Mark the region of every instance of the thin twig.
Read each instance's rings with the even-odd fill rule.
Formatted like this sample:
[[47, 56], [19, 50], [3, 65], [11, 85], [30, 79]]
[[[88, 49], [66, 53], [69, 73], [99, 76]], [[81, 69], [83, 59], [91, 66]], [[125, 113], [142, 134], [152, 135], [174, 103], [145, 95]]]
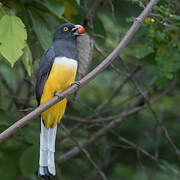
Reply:
[[138, 145], [128, 140], [121, 136], [120, 136], [113, 131], [110, 132], [119, 138], [117, 139], [127, 144], [132, 147], [132, 148], [137, 150], [137, 149], [142, 153], [151, 159], [155, 161], [157, 161], [157, 158], [156, 157], [152, 155], [148, 152], [142, 148]]
[[100, 105], [98, 106], [96, 110], [98, 111], [102, 110], [105, 106], [111, 102], [112, 102], [112, 101], [120, 92], [123, 87], [131, 78], [133, 76], [140, 70], [141, 70], [141, 68], [143, 67], [139, 66], [124, 80], [113, 94]]
[[61, 126], [66, 133], [76, 145], [79, 149], [87, 158], [93, 166], [95, 168], [102, 179], [103, 180], [107, 180], [107, 178], [104, 173], [102, 170], [101, 172], [101, 170], [91, 157], [88, 151], [79, 145], [79, 144], [76, 140], [71, 134], [67, 128], [65, 128], [65, 127], [62, 123]]
[[[112, 121], [107, 125], [98, 131], [91, 135], [91, 137], [84, 142], [80, 144], [79, 145], [84, 148], [88, 146], [89, 146], [95, 142], [103, 136], [110, 130], [119, 126], [116, 126], [125, 118], [133, 114], [146, 108], [147, 108], [147, 105], [142, 105], [144, 106], [134, 107], [128, 110], [123, 112], [120, 117]], [[79, 149], [76, 147], [74, 147], [74, 148], [61, 156], [57, 159], [57, 162], [60, 163], [64, 163], [64, 162], [69, 160], [76, 156], [80, 153]], [[154, 104], [156, 102], [174, 88], [174, 84], [171, 84], [169, 87], [164, 90], [149, 103]]]
[[[140, 88], [139, 88], [134, 79], [131, 78], [132, 83], [133, 83], [135, 88], [138, 90], [145, 100], [148, 106], [148, 108], [152, 114], [154, 118], [157, 122], [159, 126], [162, 130], [165, 136], [168, 141], [168, 142], [173, 149], [179, 160], [180, 160], [180, 151], [176, 146], [169, 135], [167, 130], [165, 126], [164, 126], [154, 110], [153, 109], [151, 105], [147, 96], [146, 97]], [[173, 81], [173, 84], [176, 84], [176, 81]]]
[[[165, 126], [164, 126], [154, 110], [153, 109], [150, 103], [148, 96], [145, 94], [143, 92], [137, 84], [135, 80], [134, 80], [132, 76], [131, 75], [130, 80], [133, 84], [134, 86], [138, 91], [144, 99], [147, 104], [149, 110], [152, 114], [154, 118], [157, 122], [159, 127], [160, 127], [163, 132], [165, 136], [168, 141], [168, 142], [173, 149], [179, 160], [180, 160], [180, 151], [176, 146], [169, 135], [167, 130]], [[176, 80], [175, 80], [171, 83], [175, 85], [176, 84]], [[127, 65], [126, 68], [127, 72], [129, 72]]]
[[99, 7], [103, 7], [101, 6], [107, 1], [105, 0], [96, 0], [92, 7], [91, 7], [87, 13], [86, 17], [84, 21], [84, 26], [86, 27], [88, 24], [92, 29], [93, 27], [92, 28], [93, 25], [93, 20], [96, 15], [97, 11], [99, 8]]

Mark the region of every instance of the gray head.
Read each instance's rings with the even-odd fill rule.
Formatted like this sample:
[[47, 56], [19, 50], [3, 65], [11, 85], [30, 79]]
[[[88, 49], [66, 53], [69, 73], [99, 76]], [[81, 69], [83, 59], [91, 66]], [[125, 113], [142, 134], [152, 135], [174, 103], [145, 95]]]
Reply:
[[54, 36], [53, 41], [60, 40], [60, 39], [67, 40], [75, 40], [77, 36], [78, 36], [84, 33], [85, 30], [83, 26], [79, 25], [75, 25], [70, 23], [66, 23], [66, 24], [61, 25], [56, 31], [54, 34]]

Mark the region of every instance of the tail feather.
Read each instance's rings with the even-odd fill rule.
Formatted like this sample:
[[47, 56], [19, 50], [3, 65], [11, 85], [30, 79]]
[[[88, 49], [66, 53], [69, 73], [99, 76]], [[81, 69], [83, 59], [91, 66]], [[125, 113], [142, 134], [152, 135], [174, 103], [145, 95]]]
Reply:
[[55, 142], [57, 129], [57, 125], [53, 128], [49, 128], [48, 131], [48, 167], [49, 173], [53, 175], [54, 177], [56, 173], [55, 168], [54, 158], [55, 146]]
[[53, 128], [46, 129], [42, 120], [41, 118], [41, 125], [40, 142], [40, 151], [39, 168], [39, 175], [40, 177], [44, 177], [55, 176], [56, 173], [55, 168], [54, 157], [55, 147], [55, 143], [57, 127]]

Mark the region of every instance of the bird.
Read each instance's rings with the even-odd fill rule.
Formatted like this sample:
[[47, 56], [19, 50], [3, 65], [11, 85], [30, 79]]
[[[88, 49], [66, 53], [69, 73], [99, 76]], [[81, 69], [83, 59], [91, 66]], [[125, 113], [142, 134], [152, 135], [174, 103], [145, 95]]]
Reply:
[[[77, 56], [77, 37], [84, 34], [85, 30], [83, 26], [79, 25], [75, 25], [71, 23], [61, 24], [57, 29], [54, 34], [52, 43], [48, 50], [44, 53], [41, 59], [39, 69], [37, 76], [35, 91], [38, 105], [42, 104], [46, 102], [65, 90], [77, 81], [75, 81], [76, 73], [78, 65]], [[65, 98], [45, 111], [41, 113], [41, 120], [40, 127], [41, 125], [40, 140], [40, 150], [39, 163], [38, 176], [44, 179], [48, 179], [51, 177], [56, 175], [55, 163], [54, 159], [55, 147], [55, 143], [57, 128], [57, 123], [59, 123], [62, 118], [66, 108], [67, 99]]]

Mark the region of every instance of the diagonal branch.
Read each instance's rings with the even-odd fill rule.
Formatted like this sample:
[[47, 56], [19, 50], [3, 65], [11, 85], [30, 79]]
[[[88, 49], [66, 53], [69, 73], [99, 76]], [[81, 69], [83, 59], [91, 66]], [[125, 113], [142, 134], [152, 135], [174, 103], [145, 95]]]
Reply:
[[[91, 145], [103, 136], [105, 136], [107, 132], [108, 132], [114, 128], [118, 127], [119, 122], [120, 123], [126, 118], [131, 115], [148, 107], [146, 104], [142, 106], [137, 106], [129, 109], [129, 110], [122, 112], [120, 117], [119, 117], [108, 124], [103, 128], [102, 128], [96, 132], [91, 135], [90, 138], [78, 145], [81, 146], [79, 147], [85, 148]], [[57, 158], [57, 162], [61, 164], [73, 158], [79, 154], [80, 152], [79, 148], [76, 146], [71, 150], [61, 156]], [[158, 101], [161, 98], [170, 91], [171, 91], [175, 84], [173, 83], [155, 98], [150, 102], [151, 105]]]
[[92, 7], [90, 8], [87, 14], [85, 19], [84, 20], [84, 26], [86, 27], [88, 24], [91, 28], [93, 25], [93, 20], [96, 15], [97, 12], [99, 8], [103, 6], [104, 3], [106, 3], [106, 0], [105, 1], [103, 0], [96, 0]]
[[145, 155], [154, 161], [157, 161], [157, 158], [156, 157], [152, 155], [144, 149], [137, 144], [135, 144], [135, 143], [130, 141], [123, 137], [118, 135], [118, 134], [113, 131], [110, 132], [117, 137], [119, 141], [121, 141], [130, 146], [130, 147], [135, 149], [139, 151], [143, 154]]
[[[165, 126], [164, 126], [154, 110], [153, 109], [149, 101], [148, 95], [147, 97], [142, 91], [141, 88], [140, 89], [136, 81], [136, 79], [135, 81], [131, 75], [130, 80], [134, 86], [138, 91], [144, 99], [147, 104], [147, 106], [149, 110], [152, 114], [154, 118], [157, 122], [159, 126], [163, 132], [168, 142], [174, 151], [180, 161], [180, 151], [176, 146], [169, 135], [167, 130]], [[175, 80], [171, 83], [176, 84], [176, 80]], [[129, 72], [128, 67], [126, 67], [127, 71], [128, 72]]]
[[[152, 114], [154, 118], [157, 122], [164, 134], [168, 142], [174, 151], [180, 161], [180, 151], [176, 146], [169, 135], [167, 130], [165, 126], [164, 126], [154, 110], [153, 109], [151, 105], [147, 96], [146, 97], [140, 88], [139, 88], [135, 80], [131, 78], [131, 80], [134, 85], [134, 86], [140, 93], [146, 102], [149, 110]], [[176, 81], [175, 80], [171, 83], [176, 84]]]
[[97, 171], [100, 176], [102, 180], [107, 180], [107, 178], [104, 173], [98, 166], [91, 157], [88, 151], [79, 145], [79, 144], [76, 140], [71, 134], [68, 130], [68, 129], [65, 128], [63, 124], [61, 124], [61, 126], [63, 129], [68, 135], [71, 139], [77, 146], [81, 152], [85, 155], [90, 162]]
[[101, 104], [98, 106], [96, 110], [99, 111], [103, 109], [107, 104], [111, 103], [114, 98], [118, 95], [123, 87], [140, 69], [141, 71], [141, 68], [143, 67], [139, 66], [128, 76], [127, 76], [125, 80], [124, 80], [113, 94]]
[[135, 21], [130, 28], [126, 34], [118, 45], [104, 60], [101, 64], [100, 64], [83, 78], [79, 81], [80, 87], [76, 84], [74, 84], [66, 90], [60, 94], [61, 96], [62, 97], [57, 97], [57, 96], [53, 98], [47, 102], [43, 104], [38, 107], [33, 111], [18, 121], [3, 132], [0, 135], [0, 142], [1, 142], [8, 137], [13, 134], [17, 130], [24, 126], [26, 124], [31, 120], [41, 114], [41, 113], [49, 108], [58, 102], [62, 99], [72, 94], [76, 91], [81, 87], [85, 86], [87, 83], [93, 79], [105, 69], [119, 54], [132, 38], [143, 22], [145, 18], [146, 18], [158, 1], [159, 0], [151, 0], [144, 10], [142, 12], [139, 17], [137, 17]]

